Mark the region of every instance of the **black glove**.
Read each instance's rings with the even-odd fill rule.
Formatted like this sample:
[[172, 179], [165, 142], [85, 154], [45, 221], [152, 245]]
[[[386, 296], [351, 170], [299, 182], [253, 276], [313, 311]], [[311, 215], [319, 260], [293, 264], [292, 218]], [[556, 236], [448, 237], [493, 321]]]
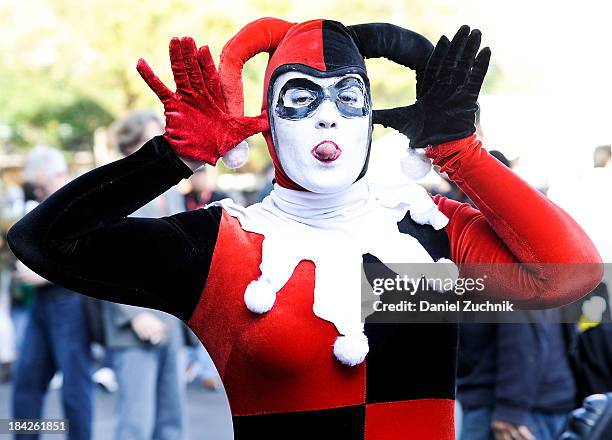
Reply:
[[451, 42], [444, 36], [440, 39], [433, 52], [422, 79], [417, 85], [417, 102], [410, 106], [373, 112], [373, 122], [398, 130], [409, 138], [411, 148], [422, 148], [464, 138], [475, 132], [475, 114], [478, 108], [477, 99], [488, 68], [491, 53], [489, 48], [485, 48], [478, 52], [482, 35], [479, 30], [470, 31], [469, 27], [464, 25], [458, 31]]

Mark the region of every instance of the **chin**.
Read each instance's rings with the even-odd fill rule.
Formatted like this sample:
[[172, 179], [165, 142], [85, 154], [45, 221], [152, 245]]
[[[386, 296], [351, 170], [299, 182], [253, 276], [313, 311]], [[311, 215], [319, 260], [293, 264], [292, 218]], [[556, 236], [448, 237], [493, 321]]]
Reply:
[[328, 194], [341, 191], [347, 188], [353, 184], [356, 178], [356, 175], [349, 178], [345, 176], [338, 176], [337, 170], [332, 170], [327, 170], [314, 173], [307, 179], [299, 179], [302, 181], [297, 183], [305, 189], [314, 193]]

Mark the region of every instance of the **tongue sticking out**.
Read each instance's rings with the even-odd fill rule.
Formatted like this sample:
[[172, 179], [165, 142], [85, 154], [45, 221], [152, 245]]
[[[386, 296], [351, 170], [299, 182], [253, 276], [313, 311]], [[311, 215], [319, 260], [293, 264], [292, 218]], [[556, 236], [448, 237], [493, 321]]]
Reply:
[[314, 147], [311, 152], [315, 158], [321, 161], [326, 162], [330, 162], [336, 160], [340, 156], [341, 152], [340, 148], [333, 142], [329, 141], [323, 141]]

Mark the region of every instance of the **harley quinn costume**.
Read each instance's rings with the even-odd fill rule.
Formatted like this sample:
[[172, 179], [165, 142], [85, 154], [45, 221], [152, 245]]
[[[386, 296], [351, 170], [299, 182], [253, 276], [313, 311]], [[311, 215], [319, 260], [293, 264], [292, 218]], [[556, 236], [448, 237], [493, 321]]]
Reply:
[[[11, 248], [24, 263], [49, 280], [92, 297], [167, 311], [184, 320], [205, 344], [224, 382], [231, 408], [235, 439], [455, 439], [453, 418], [457, 324], [377, 324], [360, 322], [359, 270], [361, 261], [406, 262], [517, 263], [515, 273], [492, 274], [493, 293], [529, 306], [550, 307], [568, 303], [588, 293], [602, 278], [601, 258], [583, 231], [569, 216], [488, 154], [473, 134], [477, 97], [489, 63], [489, 49], [479, 51], [480, 33], [463, 26], [451, 42], [444, 36], [434, 48], [424, 37], [397, 26], [381, 23], [347, 26], [326, 19], [295, 23], [265, 17], [246, 26], [223, 48], [218, 73], [206, 46], [197, 50], [192, 38], [172, 39], [170, 53], [177, 92], [168, 90], [141, 59], [137, 70], [165, 105], [166, 131], [131, 156], [86, 173], [57, 192], [13, 227], [8, 237]], [[264, 202], [243, 209], [227, 199], [202, 209], [159, 219], [133, 218], [126, 216], [182, 180], [204, 163], [214, 165], [221, 156], [231, 166], [244, 161], [244, 139], [258, 131], [264, 134], [275, 168], [275, 188]], [[412, 148], [424, 148], [427, 156], [453, 179], [479, 209], [428, 193], [416, 185], [380, 188], [365, 181], [373, 122], [393, 127], [410, 137]], [[364, 57], [384, 57], [417, 71], [417, 102], [411, 106], [373, 112]], [[244, 117], [241, 69], [246, 60], [265, 50], [270, 56], [265, 76], [262, 115]], [[568, 264], [562, 273], [544, 263], [594, 263], [580, 266]]]

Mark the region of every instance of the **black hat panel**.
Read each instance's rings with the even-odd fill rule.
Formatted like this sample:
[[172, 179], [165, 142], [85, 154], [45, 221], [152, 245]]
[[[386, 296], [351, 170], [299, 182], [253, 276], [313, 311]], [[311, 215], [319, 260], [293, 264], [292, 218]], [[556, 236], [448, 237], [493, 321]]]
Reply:
[[349, 30], [342, 24], [336, 21], [324, 20], [322, 24], [323, 48], [324, 61], [326, 66], [326, 70], [334, 70], [350, 66], [360, 67], [365, 71], [366, 69], [364, 59]]

